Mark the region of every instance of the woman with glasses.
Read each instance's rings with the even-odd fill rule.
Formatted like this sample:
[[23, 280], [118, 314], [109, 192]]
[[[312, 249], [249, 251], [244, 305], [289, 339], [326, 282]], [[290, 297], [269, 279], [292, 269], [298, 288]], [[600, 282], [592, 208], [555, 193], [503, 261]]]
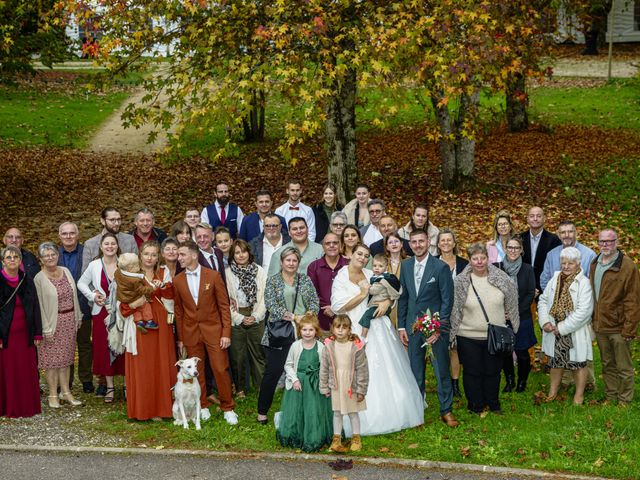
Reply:
[[330, 231], [334, 233], [340, 237], [343, 231], [347, 224], [347, 216], [343, 212], [337, 211], [332, 213], [330, 220]]
[[517, 387], [515, 377], [513, 355], [509, 354], [505, 356], [503, 366], [506, 382], [503, 392], [510, 392], [515, 388], [515, 392], [525, 392], [527, 381], [531, 368], [531, 360], [528, 350], [537, 343], [533, 327], [533, 320], [531, 310], [531, 306], [535, 293], [535, 277], [532, 266], [521, 261], [523, 251], [521, 238], [517, 236], [509, 239], [506, 244], [506, 254], [503, 260], [495, 265], [509, 275], [518, 287], [518, 298], [520, 322], [520, 326], [516, 335], [516, 341], [514, 350], [517, 361], [518, 370]]
[[507, 210], [499, 210], [494, 218], [493, 227], [493, 238], [485, 244], [486, 246], [489, 257], [489, 262], [494, 263], [502, 261], [506, 254], [506, 245], [508, 241], [514, 233], [514, 230], [511, 215]]
[[[59, 254], [57, 246], [50, 242], [45, 242], [39, 246], [38, 252], [43, 268], [34, 278], [40, 307], [44, 338], [38, 349], [39, 368], [45, 371], [45, 375], [49, 390], [48, 403], [50, 408], [60, 408], [60, 398], [74, 407], [83, 404], [74, 398], [70, 391], [70, 368], [74, 362], [77, 332], [81, 324], [82, 316], [78, 301], [76, 286], [70, 271], [66, 268], [58, 265]], [[58, 387], [62, 397], [58, 397]]]
[[323, 187], [323, 201], [319, 203], [312, 208], [315, 219], [315, 225], [316, 233], [315, 242], [322, 243], [325, 234], [329, 231], [332, 216], [334, 212], [341, 211], [342, 207], [339, 203], [338, 205], [336, 196], [337, 190], [334, 184], [328, 183]]
[[0, 273], [0, 415], [12, 418], [30, 417], [41, 412], [36, 346], [40, 344], [42, 337], [42, 328], [40, 310], [35, 286], [32, 279], [19, 269], [23, 257], [19, 248], [12, 246], [8, 246], [0, 251], [2, 259], [2, 269]]

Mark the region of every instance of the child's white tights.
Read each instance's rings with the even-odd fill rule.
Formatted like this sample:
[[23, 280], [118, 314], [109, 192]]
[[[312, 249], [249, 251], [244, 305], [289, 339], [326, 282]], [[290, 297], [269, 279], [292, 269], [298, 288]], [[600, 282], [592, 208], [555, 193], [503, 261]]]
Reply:
[[[338, 411], [334, 411], [333, 422], [334, 435], [341, 435], [343, 426], [343, 414]], [[355, 436], [360, 434], [360, 424], [359, 415], [356, 411], [348, 414], [351, 426], [352, 432]]]

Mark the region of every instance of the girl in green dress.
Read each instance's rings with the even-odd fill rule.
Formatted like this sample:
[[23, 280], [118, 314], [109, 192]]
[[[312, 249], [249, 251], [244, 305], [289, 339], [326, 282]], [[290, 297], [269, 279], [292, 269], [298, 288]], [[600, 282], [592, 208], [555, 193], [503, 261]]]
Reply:
[[320, 363], [324, 346], [318, 339], [321, 331], [316, 314], [307, 312], [297, 325], [299, 338], [290, 348], [285, 365], [286, 382], [284, 396], [282, 402], [279, 424], [276, 431], [277, 438], [282, 445], [299, 449], [308, 452], [320, 450], [323, 446], [332, 442], [332, 419], [331, 400], [319, 392], [319, 381]]

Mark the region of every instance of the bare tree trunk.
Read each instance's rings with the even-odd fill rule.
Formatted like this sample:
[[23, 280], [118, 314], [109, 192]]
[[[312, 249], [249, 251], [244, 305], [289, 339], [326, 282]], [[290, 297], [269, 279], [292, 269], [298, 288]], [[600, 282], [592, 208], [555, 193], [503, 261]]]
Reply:
[[526, 92], [526, 77], [522, 74], [510, 75], [507, 83], [506, 98], [506, 116], [510, 132], [518, 132], [527, 129], [529, 124], [528, 119], [527, 108], [528, 100]]
[[251, 109], [247, 117], [243, 118], [242, 123], [243, 124], [244, 136], [246, 142], [258, 142], [264, 139], [265, 104], [265, 95], [263, 90], [252, 90], [252, 98]]
[[345, 205], [354, 192], [357, 181], [356, 146], [356, 116], [355, 112], [356, 92], [356, 70], [350, 70], [339, 80], [335, 80], [333, 89], [334, 93], [327, 108], [326, 130], [328, 165], [328, 175], [329, 181], [335, 184], [337, 189], [337, 202]]
[[462, 191], [472, 184], [474, 180], [473, 173], [475, 154], [475, 140], [462, 135], [466, 119], [473, 118], [479, 102], [479, 90], [471, 95], [463, 95], [460, 100], [460, 104], [457, 118], [453, 118], [448, 106], [438, 104], [443, 97], [442, 93], [434, 94], [431, 99], [440, 131], [441, 139], [439, 143], [439, 149], [441, 160], [443, 178], [442, 179], [443, 187], [447, 190]]

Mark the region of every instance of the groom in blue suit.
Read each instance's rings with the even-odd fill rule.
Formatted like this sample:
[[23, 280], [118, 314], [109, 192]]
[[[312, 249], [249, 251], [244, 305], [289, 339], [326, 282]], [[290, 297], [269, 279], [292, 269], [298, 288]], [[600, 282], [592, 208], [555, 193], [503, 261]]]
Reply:
[[450, 314], [453, 306], [454, 292], [451, 272], [444, 262], [428, 254], [429, 240], [426, 231], [415, 230], [410, 233], [410, 244], [415, 256], [403, 261], [400, 278], [402, 293], [398, 303], [398, 332], [401, 340], [408, 349], [411, 368], [420, 389], [424, 396], [425, 386], [426, 350], [422, 346], [426, 340], [420, 332], [413, 333], [413, 325], [417, 318], [429, 309], [432, 314], [439, 312], [441, 326], [439, 333], [435, 333], [426, 341], [431, 345], [434, 356], [432, 361], [437, 381], [437, 390], [442, 421], [452, 428], [459, 424], [452, 414], [453, 393], [450, 372], [449, 347]]

